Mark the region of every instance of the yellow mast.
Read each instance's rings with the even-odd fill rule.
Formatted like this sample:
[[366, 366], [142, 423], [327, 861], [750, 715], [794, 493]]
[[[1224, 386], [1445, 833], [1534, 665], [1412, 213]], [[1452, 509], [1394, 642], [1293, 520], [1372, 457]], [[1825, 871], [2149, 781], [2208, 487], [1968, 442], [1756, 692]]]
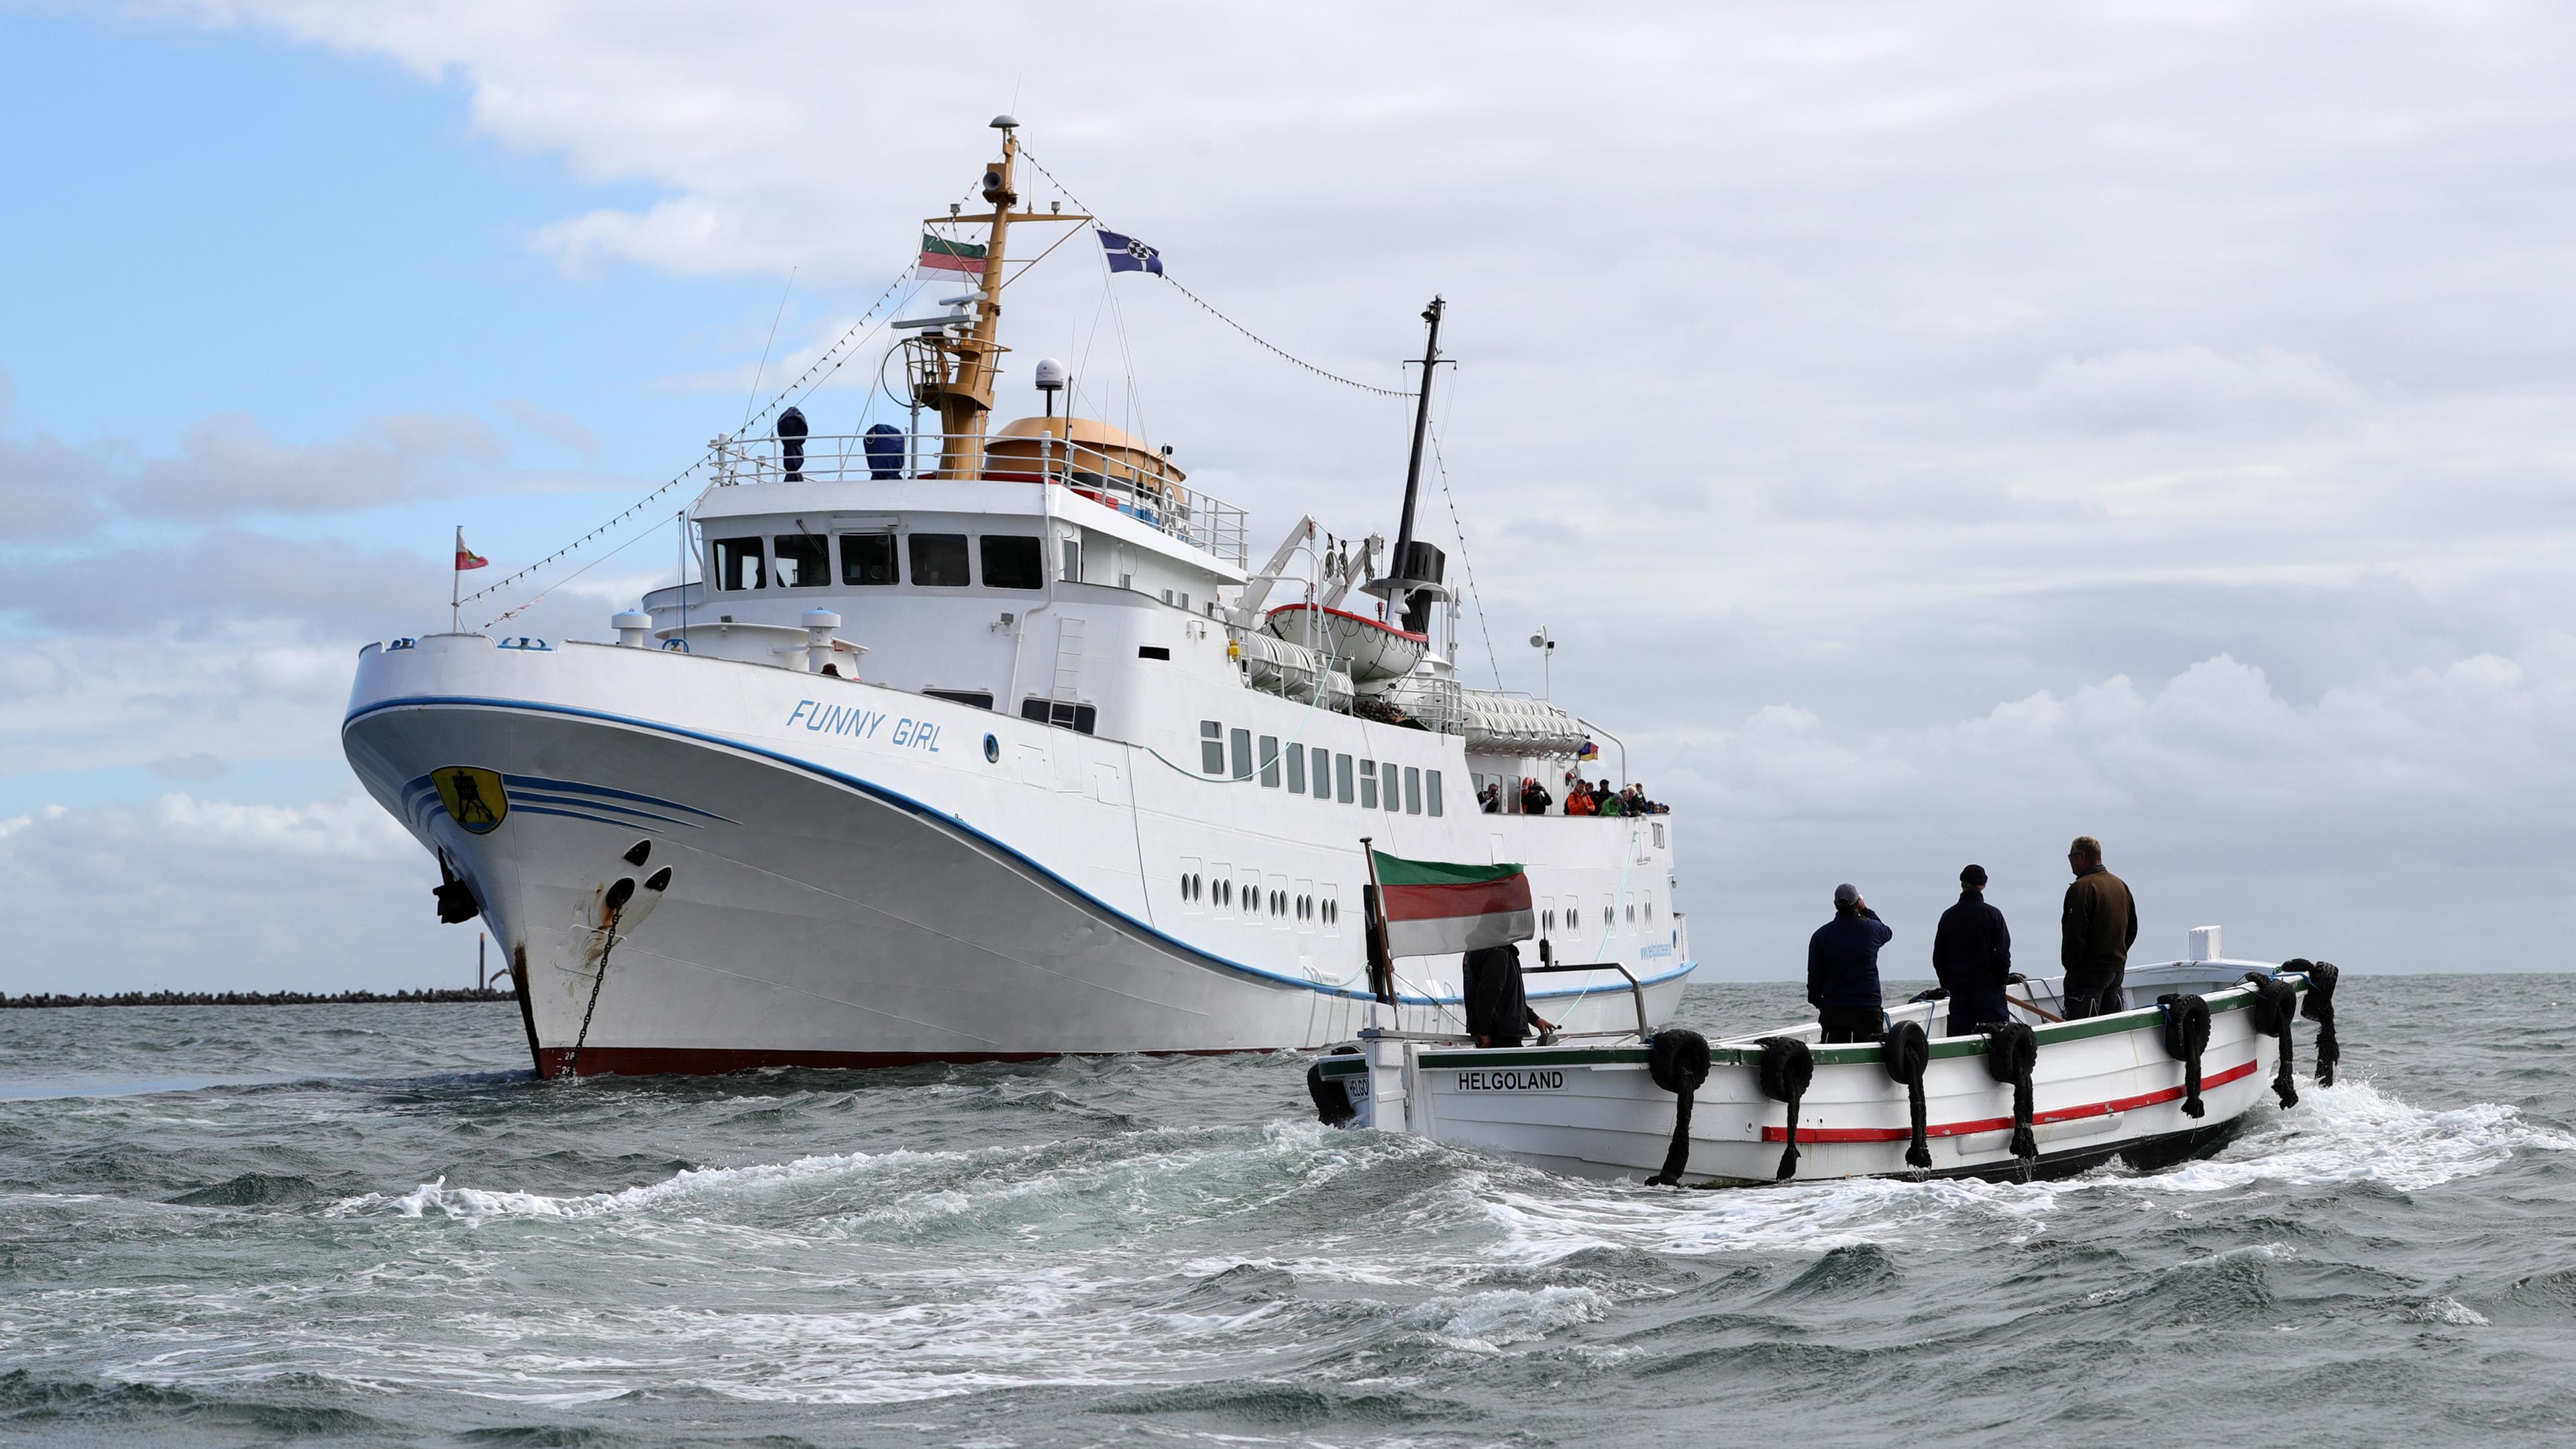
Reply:
[[[1007, 235], [1012, 223], [1026, 221], [1088, 222], [1088, 216], [1057, 212], [1013, 212], [1019, 199], [1015, 187], [1017, 120], [1006, 113], [990, 123], [1004, 134], [1002, 154], [983, 174], [980, 195], [993, 205], [975, 317], [967, 336], [924, 338], [937, 360], [918, 387], [919, 401], [939, 408], [943, 436], [938, 478], [972, 478], [981, 472], [984, 437], [992, 407], [999, 356], [1009, 350], [996, 342]], [[926, 226], [954, 223], [955, 216], [926, 219]]]

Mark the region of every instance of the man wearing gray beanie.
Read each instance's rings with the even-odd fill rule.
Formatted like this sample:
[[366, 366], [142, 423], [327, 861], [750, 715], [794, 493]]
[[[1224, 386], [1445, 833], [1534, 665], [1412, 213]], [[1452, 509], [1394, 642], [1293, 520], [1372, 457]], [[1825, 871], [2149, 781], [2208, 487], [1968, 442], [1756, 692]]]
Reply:
[[1810, 936], [1806, 997], [1817, 1010], [1823, 1043], [1877, 1042], [1886, 1028], [1877, 961], [1879, 949], [1892, 938], [1892, 931], [1880, 921], [1853, 885], [1845, 882], [1834, 889], [1835, 918]]

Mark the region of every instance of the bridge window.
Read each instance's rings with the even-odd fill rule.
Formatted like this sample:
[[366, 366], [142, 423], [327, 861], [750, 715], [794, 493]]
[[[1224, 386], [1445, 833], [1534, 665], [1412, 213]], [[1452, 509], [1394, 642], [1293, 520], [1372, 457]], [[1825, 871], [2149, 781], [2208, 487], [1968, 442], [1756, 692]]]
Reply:
[[1033, 536], [985, 535], [978, 539], [984, 583], [991, 588], [1035, 590], [1044, 587], [1044, 564], [1041, 540]]
[[713, 544], [718, 588], [729, 591], [757, 590], [766, 586], [763, 541], [760, 537], [717, 539]]
[[[1352, 803], [1354, 795], [1353, 758], [1347, 754], [1340, 754], [1332, 757], [1338, 764], [1329, 769], [1324, 764], [1322, 752], [1318, 750], [1317, 783], [1316, 793], [1319, 798], [1332, 797], [1345, 804]], [[1331, 782], [1336, 773], [1338, 777], [1337, 787]]]
[[914, 534], [909, 536], [910, 568], [914, 584], [921, 586], [946, 587], [964, 587], [970, 583], [966, 534]]
[[1417, 767], [1404, 767], [1405, 812], [1411, 814], [1422, 814], [1421, 783], [1421, 770]]
[[1427, 814], [1436, 817], [1443, 815], [1444, 808], [1441, 772], [1437, 770], [1427, 771]]
[[1215, 777], [1225, 774], [1225, 756], [1222, 724], [1217, 721], [1202, 721], [1201, 730], [1202, 772]]
[[1260, 785], [1269, 788], [1278, 788], [1281, 784], [1279, 745], [1278, 737], [1262, 736], [1259, 742]]
[[1254, 770], [1252, 756], [1252, 735], [1248, 729], [1231, 729], [1229, 733], [1232, 763], [1232, 779], [1247, 780], [1253, 778]]
[[796, 534], [775, 536], [773, 540], [773, 553], [779, 588], [823, 587], [829, 583], [828, 539], [820, 535]]
[[1292, 743], [1287, 747], [1286, 762], [1286, 773], [1287, 789], [1293, 793], [1303, 794], [1306, 790], [1306, 749], [1302, 744]]
[[890, 533], [842, 535], [840, 539], [843, 584], [853, 586], [892, 585], [900, 582], [895, 536]]
[[1372, 759], [1360, 759], [1359, 764], [1359, 803], [1363, 808], [1376, 809], [1378, 804], [1377, 762]]

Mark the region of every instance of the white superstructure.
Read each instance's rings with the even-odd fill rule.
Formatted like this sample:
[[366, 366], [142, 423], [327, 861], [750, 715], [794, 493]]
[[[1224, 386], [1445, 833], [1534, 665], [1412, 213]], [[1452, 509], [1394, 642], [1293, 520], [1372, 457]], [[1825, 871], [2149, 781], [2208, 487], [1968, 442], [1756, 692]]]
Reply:
[[[1463, 689], [1432, 640], [1444, 618], [1436, 552], [1417, 545], [1384, 590], [1388, 623], [1343, 604], [1350, 627], [1424, 639], [1410, 674], [1359, 681], [1322, 610], [1376, 554], [1348, 558], [1301, 520], [1261, 579], [1247, 575], [1244, 513], [1194, 490], [1167, 457], [1108, 425], [1047, 416], [987, 430], [996, 345], [989, 307], [906, 343], [918, 401], [942, 408], [942, 432], [720, 442], [717, 479], [689, 513], [700, 580], [650, 595], [608, 643], [450, 632], [364, 649], [343, 734], [349, 759], [371, 792], [442, 861], [446, 914], [482, 917], [510, 957], [540, 1073], [702, 1071], [777, 1064], [868, 1065], [1085, 1052], [1240, 1050], [1325, 1045], [1362, 1028], [1456, 1029], [1457, 960], [1400, 960], [1398, 1002], [1380, 1005], [1367, 987], [1361, 838], [1415, 859], [1526, 863], [1555, 959], [1605, 967], [1549, 977], [1533, 1003], [1572, 1031], [1635, 1025], [1619, 964], [1644, 981], [1651, 1014], [1668, 1015], [1692, 966], [1672, 892], [1672, 817], [1573, 818], [1519, 814], [1523, 778], [1557, 788], [1585, 729], [1554, 705]], [[1010, 211], [1011, 133], [987, 179], [996, 260]], [[1509, 813], [1481, 814], [1477, 793], [1500, 781]]]

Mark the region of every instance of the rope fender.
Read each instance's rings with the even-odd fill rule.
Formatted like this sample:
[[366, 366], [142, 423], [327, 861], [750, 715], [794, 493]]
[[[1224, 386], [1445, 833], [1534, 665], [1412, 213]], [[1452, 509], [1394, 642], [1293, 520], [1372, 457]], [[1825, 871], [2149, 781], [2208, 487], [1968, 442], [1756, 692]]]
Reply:
[[1999, 1083], [2010, 1083], [2014, 1089], [2013, 1129], [2009, 1147], [2014, 1156], [2027, 1163], [2038, 1156], [2033, 1128], [2033, 1073], [2035, 1069], [2038, 1046], [2032, 1027], [2020, 1022], [2006, 1022], [1986, 1034], [1986, 1059], [1990, 1076]]
[[2183, 1061], [2185, 1069], [2185, 1095], [2181, 1109], [2184, 1114], [2197, 1119], [2206, 1115], [2201, 1093], [2203, 1080], [2202, 1057], [2210, 1035], [2211, 1016], [2205, 999], [2195, 994], [2169, 993], [2158, 997], [2158, 1006], [2163, 1015], [2163, 1043], [2168, 1054]]
[[[1327, 1082], [1321, 1071], [1322, 1064], [1319, 1060], [1310, 1064], [1306, 1076], [1307, 1089], [1320, 1121], [1326, 1126], [1341, 1126], [1353, 1120], [1357, 1114], [1346, 1087], [1337, 1081]], [[1345, 1046], [1336, 1048], [1326, 1055], [1342, 1056], [1359, 1054], [1357, 1048]]]
[[1924, 1081], [1929, 1059], [1929, 1039], [1921, 1024], [1909, 1020], [1896, 1023], [1886, 1034], [1880, 1046], [1889, 1077], [1908, 1088], [1911, 1140], [1905, 1159], [1909, 1166], [1927, 1170], [1932, 1164], [1927, 1137], [1927, 1110]]
[[1677, 1186], [1688, 1161], [1689, 1131], [1697, 1089], [1707, 1080], [1711, 1065], [1711, 1051], [1703, 1035], [1688, 1029], [1675, 1028], [1656, 1033], [1648, 1039], [1650, 1075], [1657, 1086], [1676, 1096], [1675, 1116], [1671, 1139], [1661, 1171], [1647, 1180], [1649, 1185]]
[[2294, 1043], [2292, 1029], [2297, 1009], [2297, 989], [2287, 982], [2259, 972], [2248, 972], [2243, 979], [2254, 991], [2250, 1012], [2253, 1029], [2258, 1035], [2275, 1037], [2279, 1044], [2278, 1063], [2273, 1086], [2280, 1105], [2285, 1108], [2296, 1106], [2298, 1099], [2293, 1080]]
[[1787, 1143], [1774, 1179], [1786, 1181], [1795, 1175], [1800, 1158], [1797, 1142], [1801, 1099], [1812, 1081], [1814, 1064], [1812, 1052], [1805, 1041], [1792, 1037], [1768, 1037], [1760, 1040], [1761, 1055], [1757, 1067], [1761, 1089], [1766, 1096], [1786, 1103]]
[[2282, 970], [2299, 971], [2307, 977], [2309, 989], [2301, 1006], [2300, 1014], [2318, 1024], [2315, 1077], [2319, 1086], [2333, 1086], [2340, 1053], [2336, 1025], [2334, 998], [2339, 978], [2339, 969], [2331, 962], [2294, 959], [2284, 963]]

